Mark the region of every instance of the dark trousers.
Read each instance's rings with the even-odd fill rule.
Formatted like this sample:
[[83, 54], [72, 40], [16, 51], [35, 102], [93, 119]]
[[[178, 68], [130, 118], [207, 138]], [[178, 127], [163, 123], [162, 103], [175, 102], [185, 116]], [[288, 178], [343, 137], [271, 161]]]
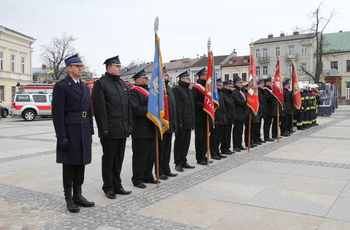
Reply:
[[281, 119], [281, 127], [280, 125], [281, 130], [281, 134], [285, 134], [291, 131], [292, 124], [291, 115], [292, 114], [286, 114], [286, 116], [282, 116]]
[[161, 175], [166, 174], [164, 175], [169, 175], [171, 172], [169, 165], [171, 153], [171, 147], [172, 137], [172, 133], [164, 133], [163, 136], [163, 141], [162, 139], [161, 141], [159, 137], [159, 158], [160, 174]]
[[191, 136], [191, 129], [180, 129], [175, 133], [174, 150], [174, 160], [175, 165], [185, 165], [187, 162], [187, 156], [190, 144]]
[[264, 128], [263, 126], [264, 132], [264, 138], [269, 138], [270, 136], [270, 131], [271, 125], [272, 123], [272, 137], [276, 137], [277, 135], [277, 121], [276, 116], [266, 116], [266, 118], [264, 118]]
[[242, 141], [243, 129], [245, 121], [244, 120], [240, 121], [236, 120], [234, 124], [233, 131], [233, 138], [234, 140], [233, 147], [236, 148], [242, 147]]
[[67, 189], [71, 189], [73, 185], [73, 187], [81, 186], [82, 185], [84, 181], [85, 165], [72, 165], [62, 164], [63, 168], [62, 166], [63, 174], [62, 172], [63, 178], [63, 186], [65, 190]]
[[253, 142], [257, 142], [261, 140], [261, 130], [262, 122], [262, 118], [259, 118], [259, 122], [255, 123], [254, 122], [254, 127], [253, 127], [255, 134], [253, 138]]
[[304, 111], [298, 110], [297, 111], [296, 117], [297, 123], [298, 124], [296, 124], [298, 128], [301, 128], [303, 125]]
[[152, 172], [153, 167], [155, 160], [155, 139], [153, 138], [132, 138], [132, 148], [133, 152], [132, 161], [132, 169], [133, 173], [132, 180], [133, 184], [136, 185], [140, 184], [142, 182], [150, 180], [154, 180], [154, 178]]
[[100, 142], [102, 146], [103, 151], [102, 160], [102, 172], [103, 186], [102, 188], [105, 193], [109, 191], [113, 191], [122, 188], [121, 182], [122, 182], [120, 175], [121, 173], [125, 152], [126, 138], [110, 139], [112, 138], [100, 138]]
[[223, 125], [222, 130], [221, 141], [221, 145], [220, 150], [221, 148], [221, 153], [226, 153], [230, 151], [231, 145], [230, 146], [231, 142], [232, 124], [226, 124], [228, 125]]
[[197, 162], [205, 161], [206, 157], [207, 144], [207, 140], [206, 133], [207, 135], [206, 124], [204, 123], [198, 123], [196, 124], [195, 133], [195, 144], [196, 158]]
[[222, 135], [223, 125], [217, 125], [211, 130], [210, 139], [210, 151], [211, 157], [216, 156], [218, 156], [220, 152], [219, 151], [219, 147], [222, 139]]

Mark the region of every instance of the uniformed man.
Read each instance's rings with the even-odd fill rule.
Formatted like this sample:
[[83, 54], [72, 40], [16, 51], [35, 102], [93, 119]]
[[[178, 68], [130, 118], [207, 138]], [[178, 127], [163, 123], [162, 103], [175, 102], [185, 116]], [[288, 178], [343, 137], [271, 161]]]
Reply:
[[146, 188], [145, 183], [151, 183], [156, 184], [157, 182], [154, 178], [152, 172], [153, 165], [155, 161], [155, 124], [147, 117], [149, 93], [148, 82], [148, 77], [145, 71], [141, 70], [132, 77], [135, 82], [135, 86], [132, 87], [130, 91], [130, 100], [132, 111], [133, 124], [132, 135], [132, 148], [133, 152], [132, 161], [132, 170], [133, 172], [132, 181], [135, 187], [142, 188]]
[[292, 99], [292, 94], [290, 90], [290, 82], [289, 80], [285, 80], [284, 82], [283, 80], [283, 84], [284, 104], [284, 108], [281, 113], [281, 126], [280, 124], [281, 132], [281, 136], [290, 136], [292, 127], [292, 108], [293, 104]]
[[121, 63], [118, 56], [107, 59], [104, 63], [106, 66], [106, 71], [105, 75], [95, 82], [92, 93], [92, 97], [95, 119], [97, 124], [99, 136], [103, 151], [102, 160], [102, 174], [103, 184], [102, 189], [108, 199], [115, 199], [117, 194], [127, 195], [132, 192], [124, 190], [120, 175], [124, 158], [125, 151], [126, 139], [129, 135], [130, 130], [129, 123], [131, 114], [130, 113], [129, 90], [124, 81], [120, 79], [121, 69]]
[[[91, 150], [92, 136], [94, 133], [89, 88], [79, 79], [82, 75], [83, 63], [77, 54], [65, 59], [66, 68], [69, 73], [64, 79], [55, 84], [53, 91], [52, 108], [52, 114], [53, 122], [57, 139], [57, 145], [56, 152], [57, 154], [56, 163], [62, 163], [63, 169], [63, 181], [64, 193], [67, 209], [71, 212], [76, 213], [80, 211], [78, 206], [87, 207], [93, 207], [94, 203], [86, 200], [82, 195], [82, 185], [84, 181], [85, 165], [90, 164], [92, 156]], [[73, 198], [72, 195], [72, 188], [73, 190]]]
[[[232, 92], [233, 84], [232, 80], [228, 80], [223, 82], [223, 88], [221, 89], [223, 100], [223, 105], [225, 113], [225, 124], [224, 124], [222, 129], [221, 146], [220, 145], [221, 154], [230, 155], [231, 155], [235, 152], [230, 150], [231, 148], [232, 126], [237, 116], [236, 108], [235, 107], [235, 103], [232, 96]], [[222, 106], [220, 100], [220, 107]]]
[[174, 177], [178, 175], [173, 173], [172, 173], [169, 165], [171, 153], [172, 143], [172, 136], [176, 129], [176, 124], [177, 120], [176, 115], [176, 104], [174, 95], [172, 89], [169, 85], [170, 77], [165, 67], [163, 69], [163, 77], [165, 84], [168, 102], [169, 125], [169, 129], [163, 134], [163, 138], [162, 141], [159, 137], [159, 157], [160, 175], [160, 179], [166, 180], [169, 177]]
[[247, 148], [243, 147], [242, 144], [242, 139], [244, 123], [245, 123], [247, 115], [247, 97], [243, 91], [242, 92], [243, 86], [243, 81], [241, 78], [237, 77], [234, 81], [235, 86], [234, 87], [232, 92], [232, 96], [234, 101], [236, 110], [237, 112], [237, 116], [234, 122], [233, 134], [234, 136], [233, 147], [235, 152], [239, 152], [242, 150], [247, 150]]
[[182, 172], [184, 171], [183, 168], [191, 169], [196, 167], [192, 166], [187, 163], [187, 156], [190, 144], [191, 136], [191, 130], [195, 127], [194, 106], [194, 100], [192, 92], [189, 88], [190, 84], [190, 77], [187, 71], [185, 71], [178, 76], [179, 80], [178, 85], [173, 90], [174, 95], [176, 103], [177, 123], [177, 128], [175, 133], [174, 150], [175, 170]]
[[262, 119], [266, 118], [266, 99], [265, 99], [263, 87], [264, 87], [264, 79], [260, 79], [258, 82], [258, 94], [259, 100], [258, 119], [258, 123], [257, 123], [254, 125], [253, 126], [254, 133], [253, 138], [253, 143], [258, 145], [267, 142], [261, 139], [261, 131]]
[[195, 123], [196, 121], [195, 130], [195, 147], [197, 164], [203, 165], [207, 165], [207, 159], [206, 155], [207, 151], [207, 113], [203, 110], [204, 106], [204, 101], [206, 92], [205, 87], [207, 74], [207, 70], [204, 68], [197, 72], [196, 76], [198, 77], [197, 83], [192, 89], [195, 105]]
[[264, 95], [266, 100], [267, 109], [266, 116], [264, 119], [264, 127], [263, 125], [264, 133], [264, 140], [267, 141], [274, 141], [274, 140], [270, 135], [270, 130], [272, 125], [272, 137], [276, 137], [277, 135], [277, 100], [274, 95], [272, 91], [272, 81], [271, 77], [269, 77], [265, 79], [264, 91]]

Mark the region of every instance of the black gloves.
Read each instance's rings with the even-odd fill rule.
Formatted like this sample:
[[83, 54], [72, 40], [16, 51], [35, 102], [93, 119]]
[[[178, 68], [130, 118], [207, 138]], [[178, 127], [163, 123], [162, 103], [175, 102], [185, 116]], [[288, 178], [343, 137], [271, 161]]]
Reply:
[[65, 137], [61, 138], [59, 138], [58, 141], [59, 146], [63, 151], [67, 151], [67, 150], [69, 147], [69, 143], [67, 138]]
[[133, 130], [133, 127], [131, 126], [129, 126], [129, 135], [131, 135]]
[[108, 130], [102, 130], [100, 131], [99, 132], [99, 137], [102, 138], [107, 138], [108, 136]]

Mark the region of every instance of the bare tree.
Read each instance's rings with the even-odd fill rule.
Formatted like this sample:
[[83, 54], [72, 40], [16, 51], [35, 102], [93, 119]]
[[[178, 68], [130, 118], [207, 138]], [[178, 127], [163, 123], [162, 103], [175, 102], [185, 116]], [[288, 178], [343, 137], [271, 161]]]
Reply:
[[321, 7], [322, 3], [320, 3], [320, 4], [316, 11], [311, 13], [309, 17], [313, 20], [315, 20], [315, 22], [310, 29], [310, 34], [315, 34], [316, 40], [315, 39], [316, 45], [316, 50], [315, 57], [316, 61], [315, 70], [315, 74], [313, 74], [309, 72], [302, 66], [301, 67], [303, 71], [313, 79], [315, 83], [319, 82], [322, 71], [322, 66], [323, 48], [325, 44], [324, 45], [323, 33], [325, 29], [334, 15], [335, 14], [334, 10], [331, 12], [328, 18], [326, 18], [320, 15]]
[[[64, 60], [68, 57], [76, 54], [76, 50], [72, 43], [76, 40], [72, 35], [67, 35], [63, 33], [62, 37], [56, 38], [58, 37], [53, 37], [49, 45], [43, 45], [42, 48], [43, 52], [42, 52], [41, 56], [43, 63], [51, 71], [50, 77], [53, 80], [58, 80], [63, 77], [67, 74]], [[88, 66], [84, 65], [83, 72], [83, 78], [87, 80], [92, 78], [92, 73], [90, 73]]]

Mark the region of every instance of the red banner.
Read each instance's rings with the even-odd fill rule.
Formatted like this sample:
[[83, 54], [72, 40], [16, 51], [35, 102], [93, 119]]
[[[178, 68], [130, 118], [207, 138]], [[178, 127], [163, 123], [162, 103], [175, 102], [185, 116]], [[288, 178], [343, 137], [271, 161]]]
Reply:
[[277, 58], [276, 69], [272, 91], [274, 95], [281, 105], [282, 107], [284, 104], [283, 86], [281, 71], [280, 65], [280, 61], [278, 57]]
[[292, 71], [292, 84], [293, 102], [295, 107], [299, 110], [301, 106], [301, 97], [299, 85], [298, 80], [297, 67], [296, 69], [295, 59], [292, 59], [293, 68]]
[[214, 105], [212, 99], [212, 82], [214, 74], [214, 59], [212, 51], [211, 51], [209, 47], [208, 54], [207, 73], [205, 89], [204, 106], [203, 110], [207, 112], [209, 114], [213, 121], [214, 121], [215, 117], [215, 112]]
[[255, 115], [257, 115], [259, 107], [259, 103], [258, 90], [257, 81], [256, 70], [254, 54], [252, 53], [251, 52], [250, 59], [250, 77], [249, 88], [247, 98], [247, 105], [251, 108]]

